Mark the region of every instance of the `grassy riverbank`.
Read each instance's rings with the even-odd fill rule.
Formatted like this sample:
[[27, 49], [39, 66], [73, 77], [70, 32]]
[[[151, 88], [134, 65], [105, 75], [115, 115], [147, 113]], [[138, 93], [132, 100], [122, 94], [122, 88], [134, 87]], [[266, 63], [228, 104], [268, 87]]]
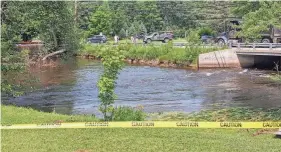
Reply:
[[[256, 130], [230, 129], [206, 129], [158, 128], [144, 128], [136, 129], [116, 128], [114, 129], [51, 129], [29, 130], [2, 130], [2, 150], [14, 152], [21, 151], [37, 152], [46, 151], [61, 152], [76, 151], [82, 152], [83, 150], [88, 152], [101, 151], [194, 151], [229, 151], [233, 152], [250, 151], [276, 151], [280, 150], [280, 139], [275, 139], [273, 134], [264, 134], [256, 136], [253, 136]], [[11, 106], [2, 106], [2, 123], [33, 123], [52, 122], [58, 120], [63, 120], [64, 122], [83, 121], [96, 121], [96, 118], [89, 116], [70, 116], [51, 113], [46, 113], [24, 108], [20, 108]], [[210, 112], [204, 112], [197, 114], [189, 115], [190, 118], [201, 118], [199, 120], [206, 118], [210, 118]], [[232, 112], [228, 110], [214, 112], [218, 115], [223, 115]], [[280, 111], [276, 111], [267, 116], [271, 116], [275, 114], [280, 116]], [[242, 114], [242, 111], [235, 110], [233, 115]], [[178, 120], [169, 115], [169, 119], [166, 118], [162, 120]], [[247, 115], [257, 117], [253, 113], [248, 111]]]
[[[213, 110], [203, 110], [199, 112], [189, 113], [170, 112], [166, 113], [153, 113], [147, 114], [147, 119], [166, 121], [184, 120], [199, 121], [281, 121], [281, 108], [264, 109], [232, 108], [227, 108], [229, 109]], [[42, 112], [28, 108], [1, 105], [1, 110], [2, 111], [1, 122], [3, 124], [9, 124], [9, 123], [13, 124], [34, 123], [48, 123], [57, 121], [68, 122], [76, 122], [95, 121], [99, 121], [99, 119], [93, 116], [87, 115], [65, 115], [54, 113], [50, 113]], [[127, 118], [123, 120], [118, 118], [117, 121], [125, 121], [135, 119], [136, 116], [141, 117], [135, 120], [138, 121], [145, 120], [145, 116], [140, 116], [143, 115], [140, 110], [136, 110], [133, 112], [127, 108], [122, 108], [122, 111], [118, 110], [118, 116], [124, 118], [126, 114]], [[134, 117], [128, 117], [132, 115]]]
[[279, 108], [265, 109], [257, 108], [253, 109], [243, 108], [227, 108], [229, 109], [213, 110], [203, 110], [199, 112], [189, 113], [188, 114], [175, 112], [171, 112], [160, 114], [154, 113], [149, 115], [149, 117], [153, 120], [170, 121], [181, 120], [202, 121], [210, 121], [214, 122], [214, 121], [218, 122], [225, 121], [248, 121], [252, 122], [257, 121], [280, 121], [281, 119], [281, 109]]
[[88, 121], [98, 121], [98, 119], [92, 116], [74, 115], [64, 115], [53, 113], [49, 113], [41, 112], [28, 108], [1, 105], [1, 124], [22, 124], [41, 123], [49, 123], [57, 121], [67, 122]]
[[[157, 60], [158, 64], [160, 62], [170, 62], [176, 64], [180, 64], [184, 63], [189, 64], [196, 60], [198, 58], [199, 54], [214, 51], [223, 49], [224, 48], [214, 47], [216, 46], [211, 47], [203, 46], [187, 46], [183, 48], [175, 47], [174, 48], [172, 43], [170, 43], [170, 44], [158, 46], [151, 45], [141, 46], [142, 45], [123, 44], [119, 45], [120, 49], [124, 50], [125, 57], [128, 59], [147, 60]], [[91, 55], [92, 56], [98, 57], [102, 49], [106, 47], [113, 47], [111, 46], [103, 45], [99, 45], [85, 44], [83, 48], [78, 52], [78, 55], [87, 56]]]
[[275, 81], [281, 82], [281, 76], [279, 75], [274, 75], [270, 77]]

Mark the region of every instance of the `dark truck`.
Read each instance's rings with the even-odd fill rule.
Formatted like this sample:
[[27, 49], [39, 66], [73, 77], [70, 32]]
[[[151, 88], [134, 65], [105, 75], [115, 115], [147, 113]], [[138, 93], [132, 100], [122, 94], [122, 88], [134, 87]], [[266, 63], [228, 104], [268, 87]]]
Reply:
[[[233, 19], [231, 20], [227, 20], [225, 23], [225, 30], [224, 32], [219, 34], [220, 35], [216, 37], [216, 42], [220, 45], [224, 45], [228, 43], [230, 43], [234, 44], [238, 42], [239, 43], [243, 43], [244, 41], [245, 40], [241, 37], [236, 36], [236, 33], [240, 31], [241, 31], [241, 29], [237, 27], [243, 23], [242, 20], [237, 19]], [[270, 26], [269, 31], [261, 32], [260, 34], [262, 39], [258, 40], [262, 43], [281, 43], [281, 30], [276, 28], [277, 27]]]
[[162, 41], [163, 43], [167, 43], [169, 41], [173, 39], [173, 33], [171, 32], [154, 32], [152, 33], [151, 33], [147, 35], [144, 36], [143, 42], [146, 43], [151, 43], [153, 41]]

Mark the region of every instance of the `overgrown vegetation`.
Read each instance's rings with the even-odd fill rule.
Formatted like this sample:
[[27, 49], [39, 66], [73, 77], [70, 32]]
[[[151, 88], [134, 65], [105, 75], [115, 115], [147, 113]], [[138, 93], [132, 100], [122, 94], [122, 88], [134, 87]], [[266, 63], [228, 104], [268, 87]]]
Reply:
[[124, 65], [124, 61], [123, 63], [124, 57], [125, 59], [123, 48], [125, 47], [121, 46], [117, 47], [107, 46], [100, 49], [99, 55], [101, 58], [104, 69], [103, 73], [98, 82], [99, 93], [98, 97], [100, 98], [101, 103], [99, 107], [99, 110], [103, 113], [104, 117], [104, 120], [108, 121], [113, 120], [119, 121], [134, 120], [144, 120], [145, 116], [144, 112], [140, 109], [136, 109], [129, 107], [113, 107], [114, 101], [117, 97], [115, 93], [114, 94], [114, 90], [116, 86], [116, 80], [118, 77], [119, 72], [122, 68]]
[[116, 82], [115, 82], [118, 77], [119, 72], [122, 68], [124, 64], [123, 61], [124, 58], [122, 50], [117, 48], [109, 47], [105, 47], [101, 49], [100, 54], [104, 70], [102, 75], [100, 78], [98, 83], [99, 93], [98, 97], [100, 98], [101, 103], [99, 107], [99, 110], [103, 113], [105, 121], [106, 120], [112, 120], [113, 115], [114, 111], [113, 103], [117, 96], [114, 93]]
[[[199, 112], [187, 113], [172, 112], [164, 113], [144, 113], [141, 106], [135, 108], [129, 107], [115, 107], [114, 110], [113, 121], [141, 121], [145, 120], [168, 121], [186, 120], [193, 121], [209, 121], [213, 122], [215, 121], [219, 122], [226, 121], [247, 121], [251, 122], [260, 121], [281, 121], [281, 111], [280, 107], [268, 109], [258, 108], [255, 109], [251, 108], [229, 108], [218, 110], [203, 110]], [[101, 121], [102, 120], [93, 116], [87, 115], [66, 115], [51, 113], [41, 112], [28, 108], [11, 106], [7, 106], [3, 105], [1, 108], [2, 112], [2, 119], [1, 123], [6, 124], [13, 123], [11, 124], [36, 123], [47, 123], [56, 121], [69, 122]]]
[[115, 108], [114, 109], [113, 116], [113, 120], [116, 121], [142, 121], [146, 119], [146, 113], [144, 112], [143, 111], [140, 107], [135, 108], [129, 107], [117, 107]]
[[216, 2], [172, 1], [112, 1], [104, 2], [100, 1], [82, 2], [78, 2], [78, 19], [79, 26], [83, 28], [89, 35], [98, 34], [102, 32], [108, 36], [112, 36], [112, 34], [119, 34], [122, 38], [141, 33], [148, 33], [158, 31], [174, 31], [174, 36], [177, 38], [185, 38], [187, 32], [190, 28], [201, 27], [209, 27], [217, 31], [222, 31], [224, 26], [223, 19], [230, 15], [230, 7], [236, 6], [231, 2]]
[[280, 16], [281, 10], [281, 2], [279, 1], [258, 1], [254, 2], [240, 2], [236, 3], [239, 5], [233, 9], [233, 13], [240, 16], [241, 17], [243, 17], [243, 24], [241, 25], [242, 31], [237, 35], [245, 37], [247, 39], [260, 38], [260, 33], [264, 31], [268, 31], [270, 27], [272, 25], [278, 28], [281, 28]]
[[17, 76], [19, 75], [13, 75], [10, 73], [16, 73], [21, 74], [19, 73], [25, 72], [26, 64], [26, 60], [28, 60], [28, 55], [29, 51], [27, 50], [26, 50], [19, 53], [17, 52], [12, 53], [14, 54], [7, 54], [2, 56], [1, 61], [1, 90], [2, 96], [8, 95], [9, 96], [18, 96], [24, 93], [21, 91], [22, 83], [24, 82], [19, 82], [20, 80], [21, 79]]
[[252, 109], [254, 108], [226, 108], [228, 109], [216, 110], [205, 110], [188, 114], [180, 113], [174, 113], [154, 114], [150, 114], [150, 117], [155, 120], [163, 120], [168, 121], [177, 120], [181, 120], [202, 121], [280, 121], [281, 119], [281, 109], [279, 108], [264, 109], [260, 108]]
[[[60, 49], [65, 49], [68, 54], [72, 54], [79, 48], [79, 38], [77, 28], [73, 21], [73, 2], [65, 2], [61, 1], [53, 2], [42, 1], [38, 2], [30, 1], [26, 2], [22, 1], [1, 1], [1, 69], [2, 74], [1, 85], [1, 92], [5, 94], [17, 96], [23, 93], [18, 91], [22, 83], [24, 82], [14, 83], [15, 82], [21, 81], [21, 77], [17, 77], [23, 72], [27, 72], [25, 68], [30, 60], [29, 55], [35, 52], [21, 51], [15, 45], [22, 41], [28, 42], [35, 39], [38, 39], [44, 42], [44, 49], [40, 50], [35, 50], [37, 56], [43, 56], [51, 52], [57, 51]], [[11, 78], [10, 72], [17, 72], [14, 78]]]
[[[170, 43], [166, 45], [157, 46], [150, 44], [152, 45], [146, 45], [146, 46], [127, 44], [121, 45], [118, 47], [123, 48], [123, 50], [125, 58], [130, 59], [154, 60], [174, 62], [175, 63], [191, 62], [195, 60], [199, 55], [199, 54], [224, 49], [219, 47], [213, 46], [201, 46], [200, 44], [188, 45], [183, 48], [177, 47], [173, 47], [173, 43]], [[101, 52], [103, 48], [108, 48], [108, 46], [104, 45], [96, 45], [86, 44], [83, 49], [78, 53], [81, 55], [91, 55], [97, 57], [101, 57], [100, 52]]]
[[99, 53], [99, 57], [101, 58], [104, 69], [103, 73], [100, 78], [98, 82], [99, 93], [98, 97], [100, 98], [101, 103], [99, 107], [99, 110], [103, 113], [104, 119], [104, 120], [108, 121], [113, 120], [117, 121], [140, 120], [138, 121], [143, 120], [145, 119], [145, 115], [142, 109], [136, 109], [129, 107], [113, 107], [114, 101], [117, 97], [115, 93], [114, 94], [114, 90], [116, 86], [116, 80], [118, 77], [119, 72], [122, 68], [124, 66], [124, 62], [123, 61], [125, 57], [124, 55], [124, 51], [122, 50], [127, 46], [123, 46], [121, 45], [117, 47], [110, 46], [102, 47]]
[[34, 110], [30, 108], [11, 106], [1, 105], [1, 114], [2, 112], [1, 119], [1, 124], [22, 124], [41, 123], [52, 123], [57, 121], [62, 122], [78, 122], [95, 121], [99, 121], [99, 119], [91, 115], [65, 115], [53, 113], [39, 112], [41, 111]]
[[280, 69], [280, 65], [279, 64], [281, 63], [277, 62], [278, 63], [273, 62], [275, 63], [275, 68], [273, 69], [277, 71], [276, 74], [276, 75], [271, 76], [272, 79], [277, 81], [281, 82], [281, 78]]
[[59, 1], [54, 2], [42, 1], [38, 2], [30, 1], [23, 2], [13, 1], [5, 1], [1, 3], [1, 42], [5, 44], [5, 48], [1, 48], [2, 52], [15, 51], [15, 43], [20, 41], [26, 37], [31, 37], [25, 40], [38, 39], [44, 42], [45, 53], [56, 51], [62, 48], [66, 49], [70, 54], [78, 49], [79, 39], [77, 28], [74, 21], [74, 15], [73, 2]]

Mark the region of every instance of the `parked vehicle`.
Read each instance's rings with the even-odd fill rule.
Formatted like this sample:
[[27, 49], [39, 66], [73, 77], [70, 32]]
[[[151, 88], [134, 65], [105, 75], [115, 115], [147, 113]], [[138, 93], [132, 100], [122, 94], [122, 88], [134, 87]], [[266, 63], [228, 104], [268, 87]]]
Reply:
[[212, 43], [214, 39], [214, 36], [208, 35], [202, 35], [201, 37], [201, 41], [204, 43], [208, 43], [206, 44], [211, 43]]
[[90, 38], [88, 38], [88, 42], [95, 43], [106, 43], [107, 41], [107, 40], [106, 36], [102, 35], [96, 35]]
[[169, 41], [173, 39], [173, 33], [169, 32], [154, 32], [150, 34], [149, 34], [144, 37], [143, 42], [147, 43], [151, 43], [153, 41], [162, 41], [163, 43], [167, 43]]
[[136, 37], [138, 39], [144, 39], [145, 35], [144, 33], [139, 33], [141, 34], [137, 34]]
[[[244, 42], [244, 38], [236, 36], [236, 33], [242, 30], [240, 29], [242, 28], [237, 28], [237, 26], [242, 24], [243, 23], [242, 20], [238, 19], [233, 19], [235, 20], [229, 20], [225, 22], [225, 31], [219, 34], [215, 41], [220, 45], [224, 45], [230, 42], [233, 44], [238, 42], [240, 43]], [[261, 39], [257, 41], [259, 41], [262, 43], [281, 43], [281, 29], [277, 29], [276, 27], [270, 26], [269, 30], [260, 33], [261, 37]]]
[[219, 34], [216, 38], [215, 42], [216, 41], [219, 45], [224, 45], [228, 43], [229, 42], [235, 43], [236, 42], [240, 42], [240, 43], [242, 42], [242, 38], [237, 37], [236, 34], [237, 32], [241, 31], [241, 29], [234, 26], [237, 26], [243, 23], [241, 22], [243, 21], [239, 20], [233, 19], [235, 20], [226, 20], [225, 23], [225, 28], [224, 32], [220, 33]]

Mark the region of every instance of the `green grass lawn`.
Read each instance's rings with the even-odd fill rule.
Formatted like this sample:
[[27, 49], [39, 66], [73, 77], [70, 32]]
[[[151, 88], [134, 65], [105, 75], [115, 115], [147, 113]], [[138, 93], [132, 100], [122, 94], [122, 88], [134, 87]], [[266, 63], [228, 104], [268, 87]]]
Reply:
[[[58, 152], [89, 151], [87, 152], [106, 151], [153, 151], [157, 152], [162, 151], [189, 151], [193, 152], [200, 151], [211, 151], [215, 152], [222, 151], [238, 152], [245, 151], [249, 152], [253, 151], [280, 151], [281, 145], [281, 140], [274, 138], [274, 135], [270, 134], [266, 134], [255, 136], [251, 135], [257, 130], [249, 130], [249, 132], [244, 129], [207, 129], [161, 128], [105, 128], [103, 129], [99, 128], [97, 129], [57, 129], [11, 130], [2, 130], [2, 134], [1, 138], [2, 142], [2, 151], [13, 152], [43, 152], [47, 151]], [[98, 119], [90, 116], [70, 116], [51, 113], [44, 113], [29, 109], [10, 106], [2, 106], [2, 124], [9, 123], [29, 123], [52, 122], [58, 120], [63, 120], [64, 122], [81, 121], [94, 121]]]
[[3, 106], [2, 104], [1, 109], [1, 124], [23, 124], [42, 123], [50, 123], [55, 121], [72, 122], [83, 121], [81, 122], [90, 121], [97, 121], [98, 119], [92, 116], [74, 115], [64, 115], [53, 113], [46, 113], [37, 111], [32, 109], [20, 107], [10, 106]]
[[223, 129], [177, 129], [173, 128], [169, 129], [154, 128], [140, 129], [129, 129], [118, 128], [114, 129], [65, 129], [21, 130], [2, 130], [2, 151], [13, 152], [43, 152], [47, 151], [56, 152], [69, 152], [81, 150], [87, 150], [91, 152], [104, 151], [122, 151], [126, 152], [131, 151], [153, 151], [157, 152], [161, 151], [173, 151], [177, 152], [181, 151], [200, 152], [198, 151], [219, 152], [240, 152], [244, 151], [251, 152], [261, 152], [280, 151], [281, 145], [281, 140], [273, 138], [273, 135], [265, 135], [253, 136], [245, 130]]
[[281, 82], [281, 75], [274, 75], [270, 77], [275, 81], [277, 81]]

